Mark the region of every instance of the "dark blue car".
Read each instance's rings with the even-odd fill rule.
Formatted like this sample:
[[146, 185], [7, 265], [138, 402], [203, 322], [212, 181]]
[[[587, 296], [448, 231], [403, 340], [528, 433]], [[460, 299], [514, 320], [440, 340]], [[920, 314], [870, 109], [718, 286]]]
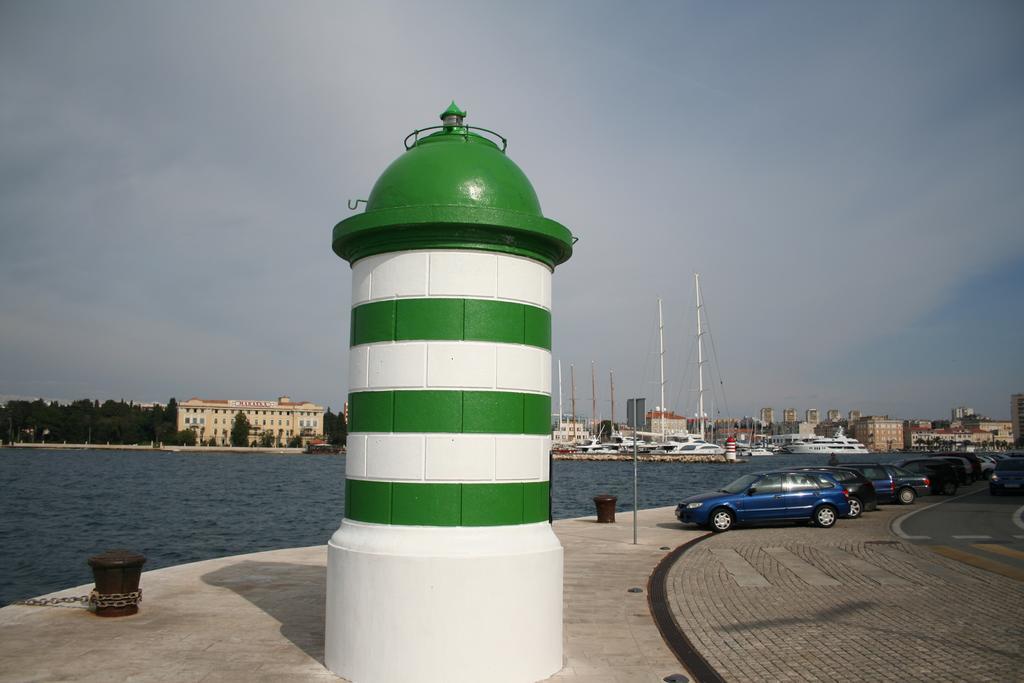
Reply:
[[679, 522], [709, 527], [714, 532], [726, 531], [734, 525], [779, 520], [809, 521], [824, 528], [831, 528], [839, 517], [849, 514], [848, 491], [833, 477], [824, 473], [811, 473], [788, 471], [771, 471], [742, 476], [721, 489], [685, 498], [676, 508], [676, 516]]
[[1024, 493], [1024, 457], [1012, 457], [999, 461], [989, 480], [989, 486], [990, 494], [994, 496], [1004, 493]]
[[844, 463], [842, 466], [859, 472], [872, 481], [879, 503], [885, 503], [896, 502], [900, 504], [912, 504], [918, 496], [930, 495], [930, 481], [926, 476], [908, 471], [891, 464], [869, 463]]

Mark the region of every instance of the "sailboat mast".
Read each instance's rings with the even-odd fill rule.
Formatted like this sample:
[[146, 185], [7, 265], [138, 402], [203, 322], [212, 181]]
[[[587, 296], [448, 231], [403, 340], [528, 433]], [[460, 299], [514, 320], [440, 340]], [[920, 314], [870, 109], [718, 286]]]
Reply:
[[660, 396], [661, 440], [665, 441], [665, 383], [664, 360], [663, 320], [662, 311], [662, 301], [659, 296], [658, 303], [659, 341], [660, 382]]
[[595, 435], [598, 433], [600, 425], [599, 426], [596, 404], [597, 406], [596, 386], [595, 363], [593, 360], [591, 364], [592, 376], [592, 424]]
[[698, 366], [698, 415], [700, 435], [703, 440], [705, 437], [705, 420], [703, 398], [703, 391], [704, 393], [702, 367], [703, 363], [701, 313], [702, 304], [699, 281], [699, 273], [694, 272], [697, 309], [697, 352], [698, 358], [697, 362]]
[[558, 396], [559, 418], [558, 422], [559, 430], [564, 436], [563, 425], [563, 417], [564, 413], [563, 406], [562, 377], [562, 369], [561, 362], [559, 359], [558, 364]]
[[576, 388], [575, 381], [574, 364], [570, 364], [571, 384], [571, 400], [572, 422], [572, 428], [575, 433], [576, 430]]
[[611, 406], [611, 430], [614, 434], [615, 424], [615, 404], [614, 381], [614, 376], [613, 371], [609, 371], [610, 384]]

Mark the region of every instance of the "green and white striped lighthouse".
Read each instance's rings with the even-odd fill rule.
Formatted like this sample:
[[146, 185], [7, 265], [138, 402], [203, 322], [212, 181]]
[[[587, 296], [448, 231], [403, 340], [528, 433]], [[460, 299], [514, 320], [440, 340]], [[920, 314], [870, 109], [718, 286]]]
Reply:
[[573, 237], [567, 228], [543, 216], [532, 184], [505, 152], [506, 140], [494, 132], [465, 125], [463, 112], [454, 103], [441, 115], [442, 125], [409, 134], [405, 152], [386, 169], [374, 186], [363, 211], [334, 227], [333, 250], [353, 266], [349, 369], [349, 426], [344, 521], [329, 543], [325, 663], [333, 671], [353, 681], [534, 681], [555, 673], [562, 667], [562, 549], [549, 524], [551, 399], [551, 277], [554, 267], [571, 257]]

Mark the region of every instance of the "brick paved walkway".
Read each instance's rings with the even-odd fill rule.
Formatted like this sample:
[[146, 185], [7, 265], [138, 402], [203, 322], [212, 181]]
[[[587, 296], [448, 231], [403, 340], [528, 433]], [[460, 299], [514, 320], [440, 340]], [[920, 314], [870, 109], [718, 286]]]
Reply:
[[842, 520], [832, 529], [786, 526], [735, 530], [706, 539], [684, 554], [669, 573], [668, 590], [675, 618], [696, 649], [727, 681], [818, 681], [851, 678], [863, 681], [921, 680], [934, 681], [1024, 681], [1024, 625], [1024, 584], [940, 556], [926, 548], [900, 542], [888, 532], [890, 520], [907, 512], [907, 508], [891, 506], [856, 520]]

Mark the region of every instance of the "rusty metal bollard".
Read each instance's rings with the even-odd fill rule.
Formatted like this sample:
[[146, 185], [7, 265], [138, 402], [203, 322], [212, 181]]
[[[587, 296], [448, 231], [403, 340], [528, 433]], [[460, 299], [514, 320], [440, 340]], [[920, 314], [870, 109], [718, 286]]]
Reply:
[[141, 600], [140, 580], [142, 567], [146, 560], [144, 555], [127, 550], [107, 550], [101, 554], [89, 558], [88, 562], [93, 571], [95, 582], [95, 589], [89, 600], [95, 605], [97, 616], [108, 617], [126, 616], [138, 613], [138, 604]]
[[617, 497], [612, 495], [605, 494], [596, 496], [593, 499], [596, 505], [597, 511], [597, 523], [614, 523], [616, 509]]

